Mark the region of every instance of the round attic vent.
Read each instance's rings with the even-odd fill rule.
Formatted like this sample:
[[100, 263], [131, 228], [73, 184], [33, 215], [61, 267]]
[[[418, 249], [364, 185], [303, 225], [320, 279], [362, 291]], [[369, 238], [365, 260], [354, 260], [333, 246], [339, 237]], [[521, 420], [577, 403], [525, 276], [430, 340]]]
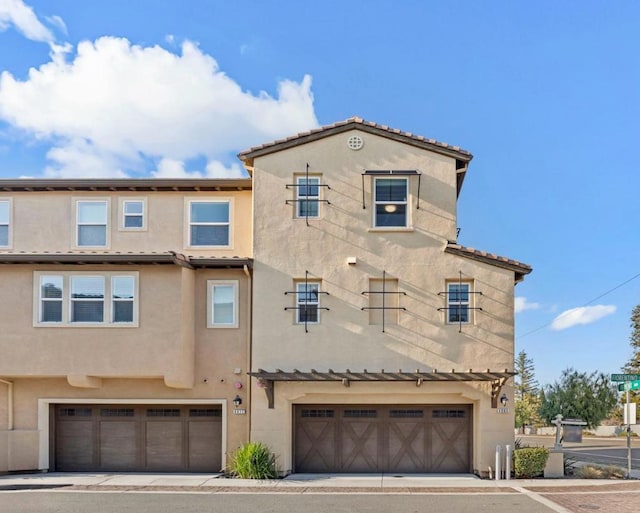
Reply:
[[359, 150], [363, 147], [364, 143], [363, 138], [358, 135], [353, 135], [348, 138], [347, 143], [348, 148], [355, 151]]

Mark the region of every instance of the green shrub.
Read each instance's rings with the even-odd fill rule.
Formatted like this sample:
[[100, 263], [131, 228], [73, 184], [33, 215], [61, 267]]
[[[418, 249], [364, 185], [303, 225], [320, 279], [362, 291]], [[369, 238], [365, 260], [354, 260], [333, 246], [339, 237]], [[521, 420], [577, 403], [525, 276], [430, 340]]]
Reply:
[[542, 475], [549, 455], [549, 449], [542, 447], [528, 448], [524, 448], [514, 451], [514, 469], [516, 478], [534, 478]]
[[271, 453], [267, 446], [259, 442], [250, 442], [243, 445], [233, 454], [228, 472], [235, 477], [249, 479], [272, 479], [277, 477], [276, 462], [275, 455]]

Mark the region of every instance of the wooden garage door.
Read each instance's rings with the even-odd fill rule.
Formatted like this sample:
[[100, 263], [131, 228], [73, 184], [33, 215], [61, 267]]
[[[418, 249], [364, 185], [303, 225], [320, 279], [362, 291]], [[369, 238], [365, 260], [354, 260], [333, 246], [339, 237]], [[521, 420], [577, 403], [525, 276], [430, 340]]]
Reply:
[[471, 466], [471, 405], [406, 405], [402, 406], [376, 405], [296, 405], [294, 409], [295, 424], [294, 433], [294, 472], [330, 472], [353, 473], [359, 472], [448, 473], [467, 473], [472, 471]]
[[54, 453], [55, 469], [59, 471], [165, 471], [218, 472], [221, 467], [222, 410], [220, 406], [132, 405], [57, 405], [54, 409], [55, 422], [54, 431]]

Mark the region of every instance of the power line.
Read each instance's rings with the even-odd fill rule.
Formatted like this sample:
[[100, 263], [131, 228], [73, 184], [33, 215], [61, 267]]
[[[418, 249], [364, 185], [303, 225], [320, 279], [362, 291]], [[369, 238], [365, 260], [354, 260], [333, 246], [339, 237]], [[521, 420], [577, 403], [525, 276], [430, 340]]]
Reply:
[[[622, 287], [632, 281], [640, 277], [640, 273], [639, 273], [619, 284], [603, 293], [583, 304], [582, 307], [587, 306], [600, 299], [606, 296], [616, 290]], [[524, 334], [517, 337], [517, 341], [518, 340], [535, 333], [549, 326], [553, 323], [553, 320], [532, 330]]]

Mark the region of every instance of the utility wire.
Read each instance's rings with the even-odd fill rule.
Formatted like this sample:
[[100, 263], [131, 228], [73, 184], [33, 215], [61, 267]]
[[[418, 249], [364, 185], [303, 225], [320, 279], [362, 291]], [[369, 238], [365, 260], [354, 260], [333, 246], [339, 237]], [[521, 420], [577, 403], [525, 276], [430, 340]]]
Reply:
[[[587, 306], [600, 299], [606, 296], [616, 290], [622, 287], [632, 281], [640, 277], [640, 272], [632, 277], [601, 294], [587, 302], [582, 305], [582, 307]], [[516, 338], [518, 340], [535, 333], [549, 326], [553, 323], [553, 320], [549, 322], [521, 335]]]

